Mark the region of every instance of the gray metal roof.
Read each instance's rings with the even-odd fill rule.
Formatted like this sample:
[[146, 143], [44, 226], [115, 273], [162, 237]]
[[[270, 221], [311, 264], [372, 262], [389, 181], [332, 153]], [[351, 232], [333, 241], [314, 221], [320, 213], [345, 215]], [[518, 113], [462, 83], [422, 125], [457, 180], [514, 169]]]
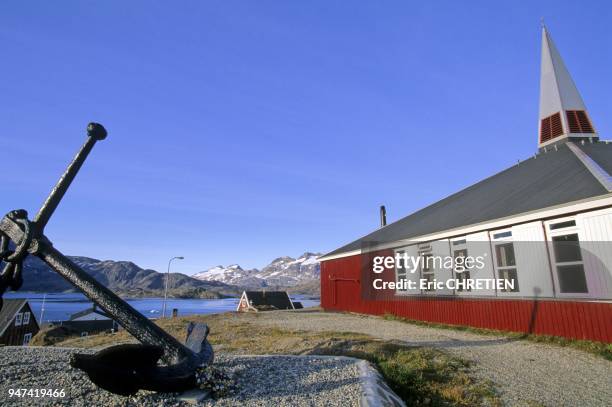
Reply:
[[[473, 185], [329, 253], [323, 257], [361, 249], [367, 242], [389, 243], [496, 219], [606, 194], [609, 193], [569, 148], [564, 143], [556, 148], [524, 161]], [[609, 173], [612, 168], [612, 145], [600, 142], [578, 146]]]
[[94, 303], [92, 306], [76, 313], [70, 315], [69, 320], [72, 321], [92, 313], [95, 313], [102, 316], [112, 319], [107, 313], [97, 307], [98, 306]]
[[3, 303], [2, 308], [0, 311], [0, 335], [2, 335], [6, 329], [12, 322], [16, 314], [20, 311], [27, 301], [26, 299], [3, 299]]

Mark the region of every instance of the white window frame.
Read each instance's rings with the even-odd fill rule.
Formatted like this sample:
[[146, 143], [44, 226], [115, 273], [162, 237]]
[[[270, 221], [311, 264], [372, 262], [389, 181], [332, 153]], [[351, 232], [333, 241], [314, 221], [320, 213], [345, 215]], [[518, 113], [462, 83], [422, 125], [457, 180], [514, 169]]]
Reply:
[[82, 337], [87, 337], [88, 335], [88, 331], [82, 331], [80, 335]]
[[[416, 270], [412, 273], [407, 272], [409, 271], [402, 272], [402, 269], [397, 267], [397, 263], [394, 270], [395, 274], [395, 279], [396, 283], [400, 281], [401, 278], [405, 278], [409, 281], [415, 281], [408, 277], [411, 275], [418, 275], [420, 279], [420, 271]], [[417, 281], [417, 289], [402, 289], [396, 288], [394, 291], [394, 295], [399, 296], [418, 296], [422, 295], [422, 290], [418, 289], [418, 278]], [[394, 249], [394, 257], [398, 253], [413, 252], [411, 251], [417, 247], [418, 246], [415, 244], [404, 246]]]
[[[403, 264], [404, 267], [399, 267], [396, 263], [395, 272], [395, 282], [397, 283], [401, 280], [407, 280], [407, 275], [408, 273], [406, 268], [405, 268], [405, 264]], [[410, 293], [409, 292], [407, 288], [402, 289], [396, 288], [395, 293], [397, 295], [407, 295]], [[406, 252], [406, 249], [399, 249], [394, 252], [394, 254], [402, 254]]]
[[22, 325], [28, 325], [30, 321], [31, 313], [29, 312], [24, 312], [23, 314]]
[[22, 324], [23, 317], [23, 313], [20, 312], [16, 314], [15, 319], [15, 326], [21, 326]]
[[[420, 279], [424, 280], [431, 281], [435, 280], [435, 269], [432, 265], [428, 264], [427, 258], [434, 258], [433, 253], [432, 242], [428, 242], [426, 243], [422, 243], [417, 246], [417, 255], [421, 257], [422, 261], [419, 267]], [[421, 292], [423, 294], [435, 294], [436, 290], [434, 286], [434, 289], [422, 289]], [[432, 266], [431, 268], [428, 266]]]
[[32, 333], [26, 333], [24, 336], [22, 345], [25, 346], [29, 346], [29, 344], [32, 338]]
[[[469, 253], [467, 245], [467, 236], [455, 238], [450, 240], [450, 254], [454, 262], [455, 256], [455, 252], [465, 250], [465, 257], [469, 256]], [[463, 281], [471, 278], [470, 270], [468, 269], [462, 272], [457, 272], [454, 266], [452, 272], [453, 278], [459, 281]], [[470, 288], [463, 289], [455, 288], [454, 292], [459, 295], [469, 293], [473, 290]]]
[[[544, 222], [546, 228], [547, 242], [549, 249], [551, 266], [553, 273], [553, 278], [557, 296], [562, 297], [570, 297], [574, 298], [579, 297], [589, 297], [592, 295], [589, 289], [589, 284], [586, 267], [583, 256], [580, 261], [564, 262], [557, 262], [554, 250], [554, 237], [576, 234], [578, 237], [578, 243], [582, 242], [582, 229], [578, 217], [573, 216], [554, 219]], [[558, 266], [570, 266], [573, 265], [582, 265], [587, 291], [586, 293], [566, 292], [561, 292], [561, 286], [559, 277]], [[552, 225], [573, 221], [575, 225], [557, 229], [551, 229]]]
[[[511, 270], [514, 269], [516, 276], [516, 282], [519, 288], [514, 290], [505, 290], [501, 289], [497, 290], [497, 294], [505, 296], [520, 295], [520, 289], [521, 287], [519, 275], [518, 260], [516, 256], [516, 251], [514, 245], [513, 232], [511, 228], [506, 229], [502, 229], [488, 232], [490, 233], [490, 239], [492, 247], [492, 253], [495, 278], [498, 279], [502, 278], [499, 271]], [[512, 243], [515, 264], [512, 266], [498, 266], [497, 249], [497, 245]], [[510, 233], [511, 235], [495, 238], [495, 235], [506, 233]]]

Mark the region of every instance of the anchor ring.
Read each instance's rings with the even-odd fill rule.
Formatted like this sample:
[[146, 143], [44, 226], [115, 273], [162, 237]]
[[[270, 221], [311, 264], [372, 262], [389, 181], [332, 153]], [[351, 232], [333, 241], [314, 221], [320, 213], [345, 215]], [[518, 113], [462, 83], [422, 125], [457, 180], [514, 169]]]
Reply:
[[23, 259], [27, 255], [27, 251], [31, 243], [33, 236], [33, 231], [30, 225], [30, 222], [27, 218], [27, 212], [24, 210], [17, 210], [8, 214], [17, 223], [23, 226], [23, 237], [19, 243], [16, 247], [14, 251], [10, 252], [10, 254], [4, 256], [3, 260], [7, 262], [15, 263]]

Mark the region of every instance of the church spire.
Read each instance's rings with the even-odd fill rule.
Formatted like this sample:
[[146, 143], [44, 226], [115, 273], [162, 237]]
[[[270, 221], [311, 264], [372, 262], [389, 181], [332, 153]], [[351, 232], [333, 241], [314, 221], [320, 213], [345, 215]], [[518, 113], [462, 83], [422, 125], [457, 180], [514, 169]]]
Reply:
[[539, 147], [542, 148], [560, 142], [590, 137], [597, 141], [597, 135], [588, 116], [585, 105], [566, 67], [545, 26], [542, 25], [542, 42], [541, 65], [539, 122]]

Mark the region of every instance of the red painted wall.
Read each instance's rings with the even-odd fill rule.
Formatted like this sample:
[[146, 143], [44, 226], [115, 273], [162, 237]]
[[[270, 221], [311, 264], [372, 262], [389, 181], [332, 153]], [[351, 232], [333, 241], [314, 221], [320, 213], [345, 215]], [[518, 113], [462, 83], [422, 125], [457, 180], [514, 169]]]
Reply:
[[[376, 315], [391, 314], [405, 318], [440, 323], [545, 335], [551, 335], [575, 339], [581, 339], [612, 343], [612, 303], [540, 299], [541, 300], [517, 299], [482, 299], [426, 296], [396, 297], [392, 291], [378, 292], [373, 296], [367, 291], [371, 283], [362, 276], [362, 268], [365, 272], [372, 273], [368, 263], [374, 255], [388, 255], [387, 251], [374, 254], [358, 255], [321, 262], [321, 305], [325, 310], [346, 311]], [[390, 270], [381, 274], [386, 281], [394, 281], [394, 272]], [[362, 280], [368, 285], [362, 287]]]

